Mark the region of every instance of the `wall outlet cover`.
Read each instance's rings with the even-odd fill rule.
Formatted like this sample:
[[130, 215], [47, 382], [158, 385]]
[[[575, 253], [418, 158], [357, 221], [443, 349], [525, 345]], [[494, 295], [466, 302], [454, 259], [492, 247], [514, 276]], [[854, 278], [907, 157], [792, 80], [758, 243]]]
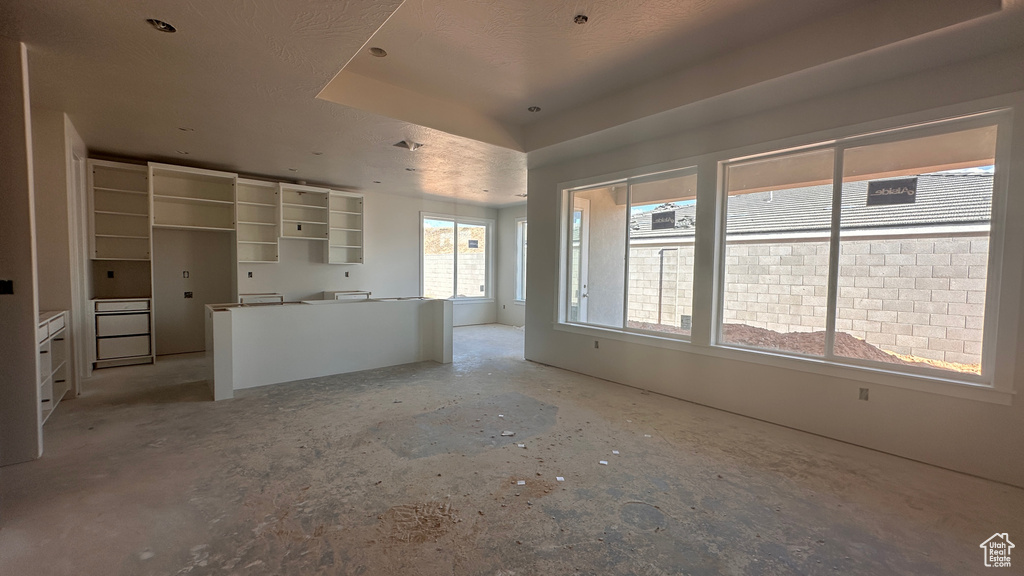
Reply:
[[866, 401], [870, 400], [869, 399], [869, 389], [867, 388], [860, 388], [859, 391], [859, 400]]
[[13, 280], [0, 280], [0, 294], [14, 294], [13, 285]]
[[189, 299], [193, 298], [193, 292], [189, 291], [185, 291], [187, 292], [184, 292], [184, 297], [185, 299]]
[[108, 279], [113, 279], [114, 277], [114, 271], [112, 270], [108, 270], [106, 275]]

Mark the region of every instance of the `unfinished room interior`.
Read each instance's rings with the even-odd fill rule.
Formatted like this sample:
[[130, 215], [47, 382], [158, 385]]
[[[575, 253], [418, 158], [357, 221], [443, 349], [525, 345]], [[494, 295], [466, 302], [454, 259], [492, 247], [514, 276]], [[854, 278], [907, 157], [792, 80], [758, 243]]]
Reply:
[[216, 0], [2, 0], [0, 10], [0, 569], [2, 575], [905, 575], [1024, 574], [1024, 469], [1024, 210], [1024, 0]]

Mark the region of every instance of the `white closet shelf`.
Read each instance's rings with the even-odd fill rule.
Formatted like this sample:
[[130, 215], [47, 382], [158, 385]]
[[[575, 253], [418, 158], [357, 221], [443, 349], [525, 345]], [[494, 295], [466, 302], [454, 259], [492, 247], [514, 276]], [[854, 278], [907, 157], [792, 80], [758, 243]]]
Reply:
[[238, 240], [238, 244], [245, 244], [266, 245], [277, 245], [277, 242], [259, 241]]
[[327, 210], [327, 206], [322, 206], [306, 204], [296, 203], [283, 202], [282, 205], [287, 207], [308, 208], [314, 209]]
[[151, 259], [147, 257], [145, 258], [137, 258], [115, 257], [99, 257], [95, 256], [91, 258], [91, 260], [102, 261], [136, 261], [149, 262]]
[[364, 248], [360, 245], [339, 245], [331, 244], [330, 247], [333, 248], [339, 248], [356, 249], [360, 249]]
[[233, 205], [236, 203], [232, 201], [200, 198], [194, 198], [190, 197], [158, 194], [153, 195], [154, 200], [174, 202], [209, 204]]
[[335, 210], [331, 210], [331, 213], [341, 214], [358, 215], [362, 216], [362, 212], [351, 211]]
[[138, 217], [148, 217], [148, 213], [112, 211], [98, 210], [94, 210], [94, 214], [100, 214], [121, 216]]
[[185, 225], [161, 223], [155, 223], [152, 228], [171, 229], [194, 230], [225, 231], [235, 231], [234, 227], [221, 227], [207, 226]]
[[357, 232], [361, 232], [364, 230], [357, 228], [349, 228], [331, 227], [331, 230], [338, 231]]
[[242, 225], [270, 226], [277, 226], [277, 222], [265, 222], [243, 221], [238, 221], [237, 224]]
[[103, 234], [98, 233], [94, 235], [98, 238], [110, 238], [133, 239], [144, 239], [148, 240], [150, 236], [128, 235], [123, 235]]
[[272, 207], [276, 208], [278, 204], [274, 203], [257, 202], [249, 201], [237, 201], [237, 204], [242, 205], [261, 206], [268, 207]]
[[307, 224], [314, 225], [325, 226], [328, 224], [325, 222], [319, 222], [308, 220], [283, 219], [283, 222], [296, 223]]
[[112, 192], [129, 194], [144, 195], [148, 195], [148, 191], [143, 191], [115, 188], [108, 187], [94, 186], [94, 190], [98, 190]]

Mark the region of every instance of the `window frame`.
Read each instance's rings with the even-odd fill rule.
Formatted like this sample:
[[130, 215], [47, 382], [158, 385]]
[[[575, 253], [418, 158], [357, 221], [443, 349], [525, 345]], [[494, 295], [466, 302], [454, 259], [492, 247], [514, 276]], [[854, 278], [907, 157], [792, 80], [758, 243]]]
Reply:
[[[494, 228], [494, 219], [471, 217], [421, 211], [419, 221], [419, 292], [421, 296], [424, 294], [425, 284], [424, 224], [426, 220], [436, 220], [448, 222], [452, 222], [454, 226], [453, 261], [453, 296], [447, 299], [457, 304], [468, 303], [485, 303], [494, 301], [493, 292], [493, 260], [494, 248], [493, 244]], [[486, 242], [485, 253], [485, 294], [481, 296], [470, 296], [458, 297], [458, 267], [458, 230], [460, 225], [484, 226]]]
[[[1001, 280], [1002, 238], [1005, 210], [997, 211], [997, 196], [1005, 198], [1006, 190], [999, 191], [995, 175], [993, 179], [992, 210], [990, 217], [988, 267], [981, 364], [981, 374], [957, 373], [942, 369], [916, 366], [900, 366], [872, 360], [835, 356], [834, 349], [838, 301], [839, 259], [841, 252], [843, 181], [844, 158], [847, 149], [897, 142], [991, 126], [997, 126], [995, 173], [1007, 164], [1009, 120], [1004, 113], [993, 112], [842, 138], [793, 150], [783, 150], [719, 161], [721, 178], [718, 183], [723, 208], [718, 215], [717, 242], [723, 256], [716, 261], [716, 283], [715, 287], [716, 313], [713, 319], [713, 346], [758, 352], [766, 349], [724, 342], [724, 297], [725, 257], [728, 209], [728, 182], [727, 169], [730, 165], [755, 159], [762, 160], [784, 157], [792, 154], [831, 149], [833, 153], [831, 220], [828, 236], [829, 243], [828, 286], [824, 354], [820, 357], [788, 351], [769, 351], [784, 356], [825, 361], [830, 364], [860, 366], [868, 369], [889, 371], [942, 379], [954, 379], [970, 384], [994, 387], [995, 312], [999, 305], [999, 285]], [[1001, 241], [995, 242], [997, 231]]]
[[[629, 333], [647, 335], [679, 341], [688, 342], [692, 337], [692, 327], [691, 335], [675, 334], [668, 332], [629, 327], [629, 288], [630, 232], [630, 212], [633, 206], [632, 198], [633, 186], [691, 175], [696, 176], [698, 191], [700, 184], [700, 171], [696, 163], [676, 162], [666, 166], [654, 167], [620, 178], [562, 189], [561, 202], [563, 234], [562, 238], [569, 238], [572, 228], [573, 206], [569, 204], [575, 193], [595, 189], [620, 185], [626, 185], [624, 209], [625, 210], [623, 244], [624, 253], [622, 283], [622, 328], [586, 322], [570, 321], [568, 315], [571, 286], [568, 280], [568, 263], [572, 258], [571, 254], [572, 248], [571, 241], [563, 241], [560, 261], [558, 318], [556, 322], [563, 324], [613, 330]], [[589, 230], [584, 230], [580, 243], [585, 246], [589, 244]], [[699, 193], [695, 190], [694, 201], [696, 206]], [[696, 239], [693, 244], [696, 250]]]
[[[1016, 136], [1013, 118], [1015, 109], [1024, 108], [1024, 99], [1019, 95], [1008, 95], [912, 113], [729, 148], [652, 165], [631, 168], [557, 183], [557, 239], [559, 251], [557, 284], [551, 322], [554, 330], [573, 334], [769, 366], [861, 382], [1010, 406], [1014, 395], [1014, 375], [1017, 344], [1024, 339], [1024, 331], [1019, 336], [1013, 320], [999, 322], [1000, 311], [1014, 313], [1024, 302], [1024, 297], [1016, 294], [1024, 284], [1017, 276], [1022, 264], [1005, 256], [1009, 195], [1010, 143]], [[964, 374], [936, 369], [917, 372], [894, 370], [892, 365], [830, 361], [783, 352], [719, 344], [724, 256], [724, 225], [726, 202], [723, 184], [725, 163], [844, 144], [846, 148], [880, 142], [885, 139], [904, 140], [932, 133], [943, 133], [985, 125], [998, 125], [993, 191], [982, 366], [989, 373], [979, 379], [963, 378]], [[707, 276], [694, 284], [692, 333], [689, 341], [669, 338], [665, 335], [567, 322], [567, 264], [570, 211], [567, 206], [572, 191], [623, 182], [629, 178], [692, 166], [698, 167], [698, 214], [695, 236], [695, 274]], [[1020, 213], [1022, 201], [1014, 199], [1013, 208]]]
[[514, 297], [513, 302], [519, 304], [525, 304], [526, 300], [526, 278], [527, 254], [526, 245], [527, 217], [520, 217], [515, 219], [516, 248]]

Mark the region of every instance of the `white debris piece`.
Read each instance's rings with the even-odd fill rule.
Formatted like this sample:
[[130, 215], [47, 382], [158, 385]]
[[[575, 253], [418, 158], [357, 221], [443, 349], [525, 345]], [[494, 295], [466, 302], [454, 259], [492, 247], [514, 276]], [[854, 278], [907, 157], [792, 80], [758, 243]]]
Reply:
[[500, 418], [504, 418], [504, 415], [503, 414], [499, 414], [498, 417]]
[[526, 448], [526, 445], [523, 443], [519, 443], [516, 445], [520, 448]]
[[612, 454], [615, 455], [619, 455], [619, 451], [617, 450], [612, 450]]
[[602, 460], [598, 462], [600, 463], [598, 464], [604, 465], [608, 465], [608, 462], [603, 460]]
[[556, 476], [556, 481], [560, 482], [564, 482], [564, 477], [558, 476], [557, 478]]
[[653, 437], [649, 434], [645, 434], [644, 437], [646, 438], [650, 438]]
[[522, 486], [526, 484], [526, 481], [524, 480], [519, 480], [518, 482], [517, 480], [517, 485]]
[[502, 437], [511, 437], [515, 435], [516, 434], [512, 431], [503, 431], [501, 434]]

